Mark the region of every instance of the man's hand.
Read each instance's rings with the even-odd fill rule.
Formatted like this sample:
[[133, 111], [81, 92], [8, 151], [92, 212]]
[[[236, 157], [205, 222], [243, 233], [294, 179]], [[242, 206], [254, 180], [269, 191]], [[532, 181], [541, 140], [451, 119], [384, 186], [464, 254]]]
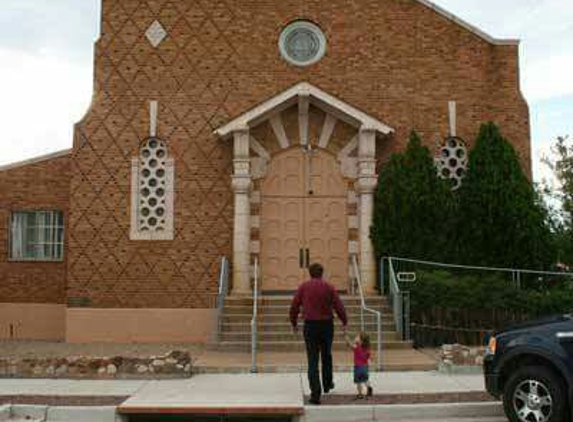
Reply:
[[299, 330], [298, 326], [292, 326], [292, 331], [294, 334], [298, 334]]
[[347, 334], [347, 326], [345, 325], [343, 325], [342, 330], [344, 335], [346, 336]]

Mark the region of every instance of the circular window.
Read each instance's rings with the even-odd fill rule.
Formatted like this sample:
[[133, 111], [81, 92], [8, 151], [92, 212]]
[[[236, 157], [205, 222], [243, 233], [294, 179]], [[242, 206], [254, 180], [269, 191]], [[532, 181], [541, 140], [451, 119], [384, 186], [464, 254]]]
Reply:
[[287, 61], [298, 66], [306, 66], [311, 65], [319, 61], [324, 55], [326, 51], [326, 37], [320, 28], [316, 25], [307, 21], [296, 21], [287, 26], [281, 34], [279, 41], [280, 52]]

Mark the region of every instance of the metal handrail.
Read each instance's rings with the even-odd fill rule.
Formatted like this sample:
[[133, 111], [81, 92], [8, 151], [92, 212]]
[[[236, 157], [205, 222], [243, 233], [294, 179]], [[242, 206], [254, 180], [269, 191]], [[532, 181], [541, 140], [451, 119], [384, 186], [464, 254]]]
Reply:
[[384, 289], [384, 261], [387, 260], [388, 264], [389, 278], [388, 285], [388, 294], [393, 313], [394, 320], [397, 332], [401, 335], [402, 340], [406, 341], [410, 339], [410, 324], [409, 320], [410, 308], [410, 293], [407, 291], [402, 291], [397, 281], [393, 263], [393, 258], [382, 258], [381, 263], [381, 289]]
[[259, 259], [255, 258], [254, 265], [254, 271], [253, 302], [253, 314], [251, 322], [251, 353], [252, 361], [251, 372], [254, 373], [258, 372], [257, 365], [257, 334], [258, 304], [258, 260]]
[[364, 331], [365, 327], [364, 318], [364, 312], [370, 313], [375, 315], [377, 323], [377, 368], [380, 372], [382, 369], [382, 316], [381, 312], [375, 310], [367, 306], [362, 286], [362, 282], [358, 264], [357, 256], [352, 254], [352, 259], [353, 269], [355, 274], [356, 282], [359, 291], [361, 306], [361, 331]]
[[513, 268], [494, 267], [474, 266], [455, 264], [444, 263], [422, 260], [394, 257], [382, 258], [398, 262], [416, 263], [445, 268], [465, 269], [474, 270], [479, 270], [493, 272], [517, 273], [539, 275], [548, 275], [568, 277], [573, 277], [573, 272], [559, 272], [549, 271], [533, 270]]
[[218, 294], [216, 302], [217, 312], [217, 324], [216, 341], [220, 342], [221, 338], [223, 319], [223, 311], [225, 306], [226, 298], [228, 294], [229, 290], [229, 259], [224, 255], [221, 259], [219, 274], [219, 287]]

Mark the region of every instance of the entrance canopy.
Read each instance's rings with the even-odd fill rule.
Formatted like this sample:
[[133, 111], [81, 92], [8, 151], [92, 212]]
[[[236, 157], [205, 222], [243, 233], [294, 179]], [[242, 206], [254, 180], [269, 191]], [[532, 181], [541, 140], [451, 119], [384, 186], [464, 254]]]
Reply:
[[[387, 139], [394, 129], [368, 114], [306, 82], [302, 82], [251, 109], [215, 131], [219, 138], [233, 140], [233, 171], [230, 182], [235, 194], [233, 246], [233, 295], [250, 295], [252, 282], [259, 277], [251, 272], [252, 257], [262, 257], [261, 265], [267, 263], [263, 275], [268, 279], [263, 285], [272, 284], [272, 272], [266, 271], [278, 262], [268, 264], [277, 256], [292, 258], [294, 279], [298, 279], [296, 272], [300, 267], [300, 256], [312, 253], [326, 262], [343, 285], [348, 276], [348, 254], [359, 255], [360, 278], [366, 291], [374, 292], [376, 283], [376, 264], [370, 237], [374, 190], [377, 182], [376, 139]], [[293, 180], [300, 176], [301, 164], [309, 159], [312, 152], [315, 166], [321, 163], [321, 170], [310, 178], [322, 187], [329, 180], [337, 180], [334, 184], [349, 187], [345, 195], [323, 195], [322, 202], [317, 200], [318, 196], [292, 201], [290, 197], [281, 202], [261, 202], [263, 190], [253, 181], [260, 180], [275, 169], [275, 178]], [[318, 226], [318, 222], [342, 227], [339, 233], [332, 230], [328, 237], [318, 234], [303, 236], [298, 232], [283, 234], [274, 232], [266, 237], [263, 225], [280, 225], [286, 222], [295, 222], [297, 226]], [[358, 231], [358, 240], [350, 237], [347, 227], [352, 224]], [[289, 242], [290, 255], [284, 252], [277, 240]], [[251, 203], [259, 203], [256, 214], [252, 214]], [[291, 123], [285, 126], [282, 115], [288, 115]], [[259, 233], [258, 240], [252, 237], [253, 226]], [[279, 287], [288, 285], [281, 279], [274, 284]], [[265, 254], [261, 254], [262, 241], [266, 241]], [[321, 111], [324, 116], [321, 130], [319, 124]], [[349, 216], [348, 209], [355, 209], [356, 214]], [[275, 193], [267, 197], [280, 196], [281, 191]], [[257, 136], [271, 136], [272, 141]], [[280, 160], [287, 153], [285, 164]], [[301, 173], [310, 174], [309, 167]], [[259, 128], [264, 131], [253, 135]], [[337, 120], [345, 124], [337, 126]], [[327, 150], [334, 155], [323, 154]], [[298, 129], [294, 124], [296, 118]]]
[[302, 82], [264, 102], [216, 130], [215, 133], [222, 138], [229, 138], [233, 132], [239, 131], [254, 127], [258, 124], [268, 119], [274, 115], [298, 103], [301, 110], [307, 109], [310, 103], [341, 120], [357, 128], [387, 134], [394, 132], [394, 129], [343, 101], [306, 82]]

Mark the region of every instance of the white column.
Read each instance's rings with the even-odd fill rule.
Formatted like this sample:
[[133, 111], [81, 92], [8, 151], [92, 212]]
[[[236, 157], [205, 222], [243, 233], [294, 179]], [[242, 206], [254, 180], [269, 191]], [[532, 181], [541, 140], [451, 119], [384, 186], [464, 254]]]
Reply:
[[232, 185], [235, 196], [233, 251], [233, 286], [232, 295], [251, 295], [250, 270], [250, 220], [251, 216], [250, 201], [250, 195], [252, 184], [252, 180], [250, 171], [249, 142], [250, 138], [248, 128], [234, 132], [234, 173], [232, 179]]
[[150, 101], [150, 105], [149, 109], [150, 113], [150, 137], [156, 137], [157, 135], [158, 110], [158, 102], [156, 101]]
[[370, 237], [370, 231], [373, 219], [374, 197], [374, 191], [377, 185], [376, 164], [375, 153], [376, 155], [376, 134], [374, 130], [366, 128], [361, 128], [358, 137], [358, 176], [356, 184], [356, 189], [359, 196], [359, 216], [360, 270], [362, 282], [365, 293], [374, 293], [376, 290], [376, 262], [372, 243]]
[[449, 121], [450, 131], [449, 135], [453, 137], [457, 137], [457, 103], [454, 101], [449, 101], [448, 105], [449, 109]]

